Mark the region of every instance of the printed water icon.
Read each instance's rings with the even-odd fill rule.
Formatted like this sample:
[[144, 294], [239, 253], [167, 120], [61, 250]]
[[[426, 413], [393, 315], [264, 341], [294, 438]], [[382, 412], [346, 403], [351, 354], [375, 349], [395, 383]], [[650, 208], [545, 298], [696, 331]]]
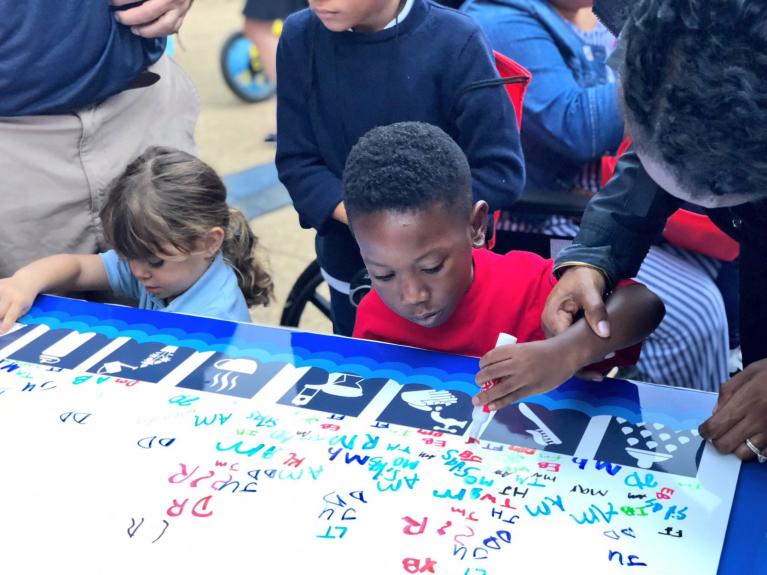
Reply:
[[91, 372], [157, 383], [192, 355], [195, 350], [159, 343], [141, 343], [130, 340], [93, 366], [87, 369]]
[[330, 373], [320, 368], [311, 367], [301, 378], [279, 401], [280, 404], [304, 407], [314, 410], [352, 416], [358, 416], [371, 402], [390, 380], [379, 378], [365, 379], [355, 374], [341, 373], [336, 372]]
[[391, 401], [377, 419], [383, 422], [459, 435], [463, 434], [471, 423], [471, 414], [472, 410], [471, 397], [459, 391], [434, 389], [423, 385], [410, 384], [403, 387], [401, 392]]
[[609, 424], [596, 454], [596, 458], [643, 469], [648, 469], [692, 477], [696, 477], [705, 442], [699, 435], [697, 429], [674, 430], [660, 423], [639, 422], [634, 424], [622, 418], [613, 417]]
[[535, 403], [520, 402], [497, 411], [482, 435], [481, 439], [565, 454], [574, 454], [587, 428], [590, 418], [581, 412], [568, 409], [549, 410]]
[[235, 358], [219, 353], [215, 353], [199, 367], [193, 371], [178, 384], [179, 387], [245, 398], [251, 398], [262, 388], [283, 368], [285, 364], [276, 362], [261, 362], [251, 358]]
[[105, 336], [91, 332], [82, 332], [59, 329], [55, 329], [47, 332], [12, 354], [12, 358], [19, 361], [50, 365], [57, 367], [70, 369], [76, 367], [111, 341]]

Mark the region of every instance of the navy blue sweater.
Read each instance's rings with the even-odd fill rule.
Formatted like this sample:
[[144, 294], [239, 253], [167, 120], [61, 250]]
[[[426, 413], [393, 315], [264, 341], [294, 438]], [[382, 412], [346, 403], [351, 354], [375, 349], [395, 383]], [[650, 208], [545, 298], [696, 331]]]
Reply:
[[114, 17], [115, 8], [104, 0], [0, 0], [0, 110], [0, 117], [39, 114], [65, 114], [100, 102], [128, 88], [139, 75], [162, 56], [166, 43], [165, 38], [146, 39], [132, 34], [130, 27], [118, 23]]
[[472, 89], [473, 83], [498, 77], [491, 50], [478, 26], [470, 17], [426, 0], [416, 0], [410, 13], [398, 26], [374, 33], [328, 31], [308, 8], [286, 19], [278, 51], [278, 129], [276, 162], [280, 177], [291, 196], [303, 227], [318, 229], [318, 257], [323, 268], [336, 278], [346, 281], [363, 265], [348, 227], [332, 219], [333, 210], [343, 198], [341, 178], [348, 152], [360, 137], [374, 127], [401, 121], [424, 121], [441, 127], [462, 146], [472, 169], [474, 198], [486, 200], [492, 209], [509, 208], [524, 186], [524, 168], [514, 110], [502, 85]]

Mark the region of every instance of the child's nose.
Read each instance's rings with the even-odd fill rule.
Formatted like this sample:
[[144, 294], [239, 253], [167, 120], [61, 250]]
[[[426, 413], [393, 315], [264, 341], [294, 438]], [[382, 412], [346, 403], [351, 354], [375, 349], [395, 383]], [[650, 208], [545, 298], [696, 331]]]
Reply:
[[139, 279], [147, 279], [151, 277], [151, 273], [150, 269], [148, 265], [136, 262], [132, 262], [131, 265], [132, 271], [135, 277]]
[[413, 279], [403, 279], [401, 285], [401, 298], [403, 302], [408, 305], [414, 305], [422, 303], [428, 300], [429, 295], [425, 285], [424, 284]]

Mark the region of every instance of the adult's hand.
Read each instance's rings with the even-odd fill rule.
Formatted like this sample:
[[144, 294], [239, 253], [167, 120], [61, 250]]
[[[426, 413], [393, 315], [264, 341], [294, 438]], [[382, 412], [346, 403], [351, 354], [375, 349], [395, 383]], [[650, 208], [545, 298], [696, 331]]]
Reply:
[[[192, 4], [193, 0], [146, 0], [136, 7], [115, 12], [115, 18], [122, 24], [130, 27], [135, 34], [147, 38], [167, 36], [177, 32], [180, 28], [185, 16]], [[109, 0], [111, 5], [115, 7], [120, 7], [132, 4], [136, 4], [136, 0]]]
[[763, 450], [767, 456], [767, 401], [767, 358], [748, 366], [722, 386], [717, 404], [711, 417], [700, 426], [699, 431], [702, 437], [711, 441], [717, 450], [722, 453], [734, 453], [744, 461], [757, 457], [745, 443], [748, 438], [757, 449]]
[[607, 310], [603, 298], [605, 286], [605, 279], [602, 273], [595, 269], [587, 266], [575, 266], [567, 268], [549, 295], [542, 316], [542, 325], [547, 337], [557, 335], [572, 325], [582, 310], [588, 324], [594, 333], [602, 337], [609, 337], [610, 333]]

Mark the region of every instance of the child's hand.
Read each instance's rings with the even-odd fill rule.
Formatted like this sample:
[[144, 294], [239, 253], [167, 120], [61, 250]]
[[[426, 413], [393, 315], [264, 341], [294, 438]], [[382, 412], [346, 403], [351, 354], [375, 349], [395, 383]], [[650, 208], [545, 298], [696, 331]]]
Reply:
[[476, 382], [481, 385], [491, 380], [498, 381], [491, 388], [478, 394], [473, 400], [474, 405], [488, 405], [490, 410], [497, 410], [530, 395], [543, 393], [555, 388], [572, 376], [578, 369], [577, 359], [552, 340], [544, 340], [520, 344], [497, 347], [483, 356], [480, 361], [480, 370], [476, 376]]
[[18, 318], [28, 311], [37, 295], [37, 290], [28, 285], [24, 282], [14, 277], [4, 279], [0, 279], [0, 335], [5, 334], [14, 324]]

